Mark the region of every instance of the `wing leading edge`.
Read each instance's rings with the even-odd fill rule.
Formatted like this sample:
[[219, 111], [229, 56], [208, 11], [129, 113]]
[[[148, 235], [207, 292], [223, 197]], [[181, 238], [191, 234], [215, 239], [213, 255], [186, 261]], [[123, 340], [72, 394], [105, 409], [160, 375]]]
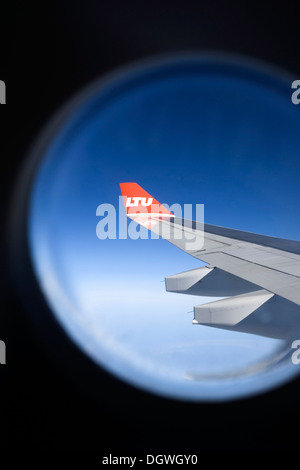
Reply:
[[187, 220], [176, 217], [136, 183], [121, 183], [121, 189], [126, 210], [128, 216], [189, 254], [206, 263], [204, 267], [166, 277], [166, 291], [203, 296], [230, 297], [194, 307], [194, 323], [284, 339], [299, 333], [300, 327], [300, 242], [261, 235]]

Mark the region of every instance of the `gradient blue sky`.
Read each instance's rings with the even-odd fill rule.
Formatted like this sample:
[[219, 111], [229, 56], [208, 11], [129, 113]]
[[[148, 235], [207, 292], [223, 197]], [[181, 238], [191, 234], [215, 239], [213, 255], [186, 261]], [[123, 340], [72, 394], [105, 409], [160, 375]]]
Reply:
[[[166, 293], [162, 281], [164, 276], [201, 266], [200, 262], [163, 240], [99, 240], [96, 236], [96, 209], [99, 204], [110, 203], [118, 207], [119, 182], [136, 181], [162, 203], [201, 203], [205, 205], [205, 222], [284, 238], [299, 239], [300, 227], [298, 203], [299, 199], [300, 149], [299, 110], [291, 101], [290, 81], [237, 64], [204, 59], [189, 59], [134, 72], [119, 78], [99, 90], [79, 108], [56, 136], [49, 148], [39, 171], [32, 195], [30, 238], [35, 266], [45, 293], [57, 316], [74, 340], [98, 362], [127, 380], [160, 393], [191, 397], [220, 397], [257, 388], [264, 383], [264, 379], [232, 379], [220, 388], [214, 377], [205, 381], [200, 377], [233, 374], [268, 361], [281, 346], [279, 341], [192, 325], [192, 307], [210, 299]], [[199, 380], [187, 380], [191, 375], [198, 376]]]

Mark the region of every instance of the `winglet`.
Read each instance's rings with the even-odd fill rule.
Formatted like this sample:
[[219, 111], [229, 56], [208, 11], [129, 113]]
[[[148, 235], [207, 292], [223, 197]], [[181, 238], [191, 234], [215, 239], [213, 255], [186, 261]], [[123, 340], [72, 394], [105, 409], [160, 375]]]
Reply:
[[[148, 193], [140, 186], [136, 183], [121, 183], [120, 186], [126, 212], [127, 216], [148, 228], [155, 223], [157, 223], [157, 219], [174, 217], [174, 215]], [[152, 219], [155, 218], [156, 222]]]

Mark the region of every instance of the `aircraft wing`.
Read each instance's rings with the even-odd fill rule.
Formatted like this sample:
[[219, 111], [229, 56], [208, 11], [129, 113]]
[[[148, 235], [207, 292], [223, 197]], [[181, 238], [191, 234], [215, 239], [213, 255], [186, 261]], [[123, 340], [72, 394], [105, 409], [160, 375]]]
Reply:
[[199, 260], [204, 261], [208, 265], [196, 269], [166, 277], [166, 291], [202, 296], [227, 297], [210, 303], [195, 306], [193, 323], [284, 339], [299, 336], [300, 324], [300, 242], [272, 237], [191, 221], [176, 217], [136, 183], [121, 183], [121, 189], [127, 216], [178, 247]]

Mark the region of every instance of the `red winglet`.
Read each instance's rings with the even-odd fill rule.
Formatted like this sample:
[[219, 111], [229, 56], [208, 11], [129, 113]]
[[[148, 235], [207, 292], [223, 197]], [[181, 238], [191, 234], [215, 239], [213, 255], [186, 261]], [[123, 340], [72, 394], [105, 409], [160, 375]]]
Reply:
[[129, 217], [142, 224], [142, 225], [149, 226], [149, 221], [150, 217], [155, 219], [159, 218], [170, 217], [174, 217], [174, 215], [148, 193], [140, 186], [136, 183], [121, 183], [120, 186], [127, 215]]

